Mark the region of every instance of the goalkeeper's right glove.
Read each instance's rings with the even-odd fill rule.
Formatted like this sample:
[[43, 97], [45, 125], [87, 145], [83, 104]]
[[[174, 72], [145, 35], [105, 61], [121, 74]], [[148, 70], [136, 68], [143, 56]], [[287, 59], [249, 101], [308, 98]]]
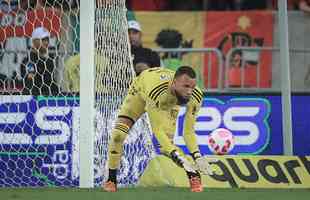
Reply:
[[196, 169], [195, 166], [192, 165], [188, 160], [183, 157], [175, 150], [173, 150], [170, 154], [171, 159], [179, 166], [183, 168], [188, 172], [191, 172], [196, 173]]

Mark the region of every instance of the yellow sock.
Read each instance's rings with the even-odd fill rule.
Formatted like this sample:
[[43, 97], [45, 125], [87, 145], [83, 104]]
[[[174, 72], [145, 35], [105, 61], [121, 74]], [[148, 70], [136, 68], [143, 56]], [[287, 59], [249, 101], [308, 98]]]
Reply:
[[109, 145], [109, 169], [118, 169], [120, 164], [121, 157], [123, 150], [123, 143], [129, 131], [129, 127], [126, 124], [122, 123], [117, 123], [114, 128], [112, 132], [112, 138]]

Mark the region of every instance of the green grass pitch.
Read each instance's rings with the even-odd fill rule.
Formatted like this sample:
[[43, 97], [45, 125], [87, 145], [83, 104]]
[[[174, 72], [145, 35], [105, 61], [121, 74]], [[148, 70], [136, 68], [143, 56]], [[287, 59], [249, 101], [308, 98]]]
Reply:
[[123, 200], [121, 199], [128, 200], [170, 200], [199, 200], [254, 200], [310, 200], [310, 189], [205, 189], [205, 191], [201, 193], [191, 193], [188, 188], [131, 188], [121, 189], [116, 193], [111, 193], [103, 192], [100, 188], [92, 189], [55, 188], [0, 188], [0, 199], [3, 200], [73, 200]]

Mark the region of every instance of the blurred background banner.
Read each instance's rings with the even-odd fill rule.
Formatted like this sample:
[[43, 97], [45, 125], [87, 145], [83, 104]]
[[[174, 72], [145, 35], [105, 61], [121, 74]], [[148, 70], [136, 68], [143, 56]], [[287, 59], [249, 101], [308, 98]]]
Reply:
[[[142, 25], [143, 43], [146, 47], [155, 48], [218, 48], [224, 55], [224, 61], [230, 49], [236, 47], [272, 47], [273, 43], [273, 29], [274, 23], [272, 11], [230, 12], [184, 12], [135, 12], [133, 17]], [[234, 60], [239, 55], [239, 63], [237, 68], [232, 68], [232, 72], [238, 80], [232, 80], [236, 86], [244, 85], [246, 87], [270, 88], [272, 76], [271, 68], [272, 62], [272, 53], [269, 51], [258, 51], [252, 52], [244, 50], [232, 53], [229, 59]], [[203, 85], [207, 88], [208, 85], [213, 88], [218, 88], [219, 68], [225, 66], [219, 66], [217, 55], [210, 53], [200, 54], [194, 53], [165, 54], [161, 53], [162, 66], [174, 69], [182, 63], [190, 65], [201, 72], [204, 79]], [[241, 84], [241, 67], [244, 67], [244, 80], [244, 84]], [[259, 77], [264, 77], [257, 80], [257, 71], [259, 70]], [[211, 80], [208, 80], [208, 73], [211, 73]]]
[[[78, 185], [78, 164], [79, 160], [78, 153], [78, 140], [79, 120], [79, 112], [78, 108], [79, 104], [77, 98], [59, 98], [49, 99], [42, 96], [34, 97], [35, 96], [18, 95], [11, 97], [7, 95], [2, 95], [0, 102], [0, 115], [5, 116], [9, 115], [15, 117], [6, 117], [6, 120], [0, 119], [0, 167], [1, 175], [20, 183], [22, 182], [23, 186], [69, 186]], [[7, 186], [4, 181], [0, 180], [0, 187]], [[20, 168], [16, 174], [12, 172], [15, 168]], [[7, 159], [12, 159], [11, 164], [7, 164]], [[7, 104], [15, 108], [16, 109], [8, 109]], [[56, 112], [50, 116], [52, 109]], [[53, 125], [48, 125], [50, 121]], [[17, 124], [21, 127], [16, 126]]]
[[14, 37], [31, 37], [33, 29], [40, 26], [44, 26], [50, 32], [52, 36], [59, 36], [60, 30], [60, 25], [61, 21], [60, 14], [56, 9], [49, 8], [51, 9], [38, 9], [30, 11], [22, 12], [17, 12], [13, 11], [9, 13], [4, 13], [0, 12], [1, 25], [0, 28], [0, 42], [4, 42], [7, 38]]
[[[217, 171], [211, 176], [202, 175], [202, 181], [204, 186], [210, 188], [258, 188], [309, 188], [310, 184], [309, 163], [309, 156], [246, 156], [216, 156], [219, 162], [212, 163], [212, 167]], [[188, 183], [187, 177], [182, 169], [173, 167], [166, 156], [158, 156], [150, 162], [140, 180], [139, 186], [146, 187], [152, 187], [156, 186], [163, 187], [187, 187]], [[292, 170], [291, 165], [297, 166], [291, 174]]]
[[[153, 49], [178, 48], [199, 48], [203, 47], [204, 25], [204, 12], [135, 12], [135, 17], [142, 27], [142, 39], [145, 46]], [[184, 52], [182, 53], [168, 52], [170, 53], [160, 53], [161, 62], [161, 66], [174, 70], [175, 70], [182, 65], [188, 65], [193, 67], [198, 73], [198, 85], [203, 88], [201, 73], [203, 62], [203, 55], [201, 54]]]
[[[223, 54], [225, 60], [229, 49], [236, 47], [271, 47], [273, 44], [273, 16], [272, 11], [255, 11], [245, 12], [239, 11], [229, 12], [207, 12], [204, 21], [205, 25], [204, 36], [204, 46], [218, 48]], [[256, 87], [257, 67], [259, 67], [261, 77], [259, 87], [262, 88], [267, 88], [271, 87], [272, 73], [271, 75], [272, 56], [271, 52], [247, 52], [243, 50], [242, 52], [233, 53], [231, 57], [226, 59], [239, 59], [235, 56], [239, 53], [241, 61], [243, 60], [245, 69], [244, 72], [246, 75], [244, 81], [244, 85], [247, 87]], [[218, 67], [217, 60], [211, 56], [212, 58], [205, 57], [205, 67], [211, 58], [212, 61], [211, 76], [212, 78], [211, 83], [211, 87], [217, 87], [218, 79]], [[209, 70], [205, 70], [205, 77], [208, 77]], [[239, 66], [234, 66], [240, 68], [242, 64], [240, 61]]]
[[[212, 131], [218, 128], [225, 128], [232, 132], [235, 138], [235, 144], [233, 149], [229, 154], [244, 155], [280, 155], [284, 154], [283, 147], [282, 110], [282, 106], [281, 95], [277, 94], [261, 95], [238, 94], [230, 95], [216, 95], [209, 93], [205, 98], [203, 102], [202, 107], [197, 117], [195, 128], [197, 139], [200, 149], [203, 154], [213, 154], [208, 145], [208, 137]], [[292, 95], [292, 111], [294, 136], [293, 134], [294, 155], [309, 155], [310, 151], [309, 145], [310, 141], [307, 132], [310, 128], [310, 119], [303, 116], [308, 116], [310, 112], [310, 108], [308, 104], [310, 97], [309, 95]], [[185, 153], [189, 154], [188, 150], [185, 145], [183, 137], [183, 130], [184, 114], [186, 110], [183, 106], [179, 112], [174, 141]], [[153, 142], [157, 152], [159, 155], [158, 141], [153, 137]]]
[[[0, 187], [6, 186], [5, 180], [18, 180], [23, 179], [23, 186], [77, 186], [79, 174], [79, 154], [78, 141], [80, 118], [80, 102], [78, 97], [56, 97], [48, 98], [41, 96], [36, 97], [23, 95], [10, 96], [1, 95], [0, 103], [0, 175], [7, 178], [0, 181]], [[207, 137], [212, 129], [220, 127], [228, 129], [233, 132], [236, 138], [236, 145], [230, 154], [281, 155], [283, 151], [282, 140], [283, 134], [282, 128], [281, 95], [215, 95], [209, 94], [205, 99], [195, 127], [196, 132], [199, 138], [198, 143], [203, 154], [212, 154], [207, 145]], [[144, 145], [141, 139], [146, 132], [143, 132], [139, 135], [133, 135], [139, 139], [130, 139], [126, 141], [121, 170], [122, 174], [119, 178], [120, 184], [136, 184], [151, 158], [147, 155], [151, 144]], [[310, 101], [310, 95], [293, 95], [292, 100], [292, 109], [294, 137], [294, 156], [305, 156], [310, 154], [310, 138], [308, 132], [310, 128], [310, 121], [309, 117], [310, 109], [308, 105]], [[187, 153], [183, 138], [183, 127], [181, 123], [184, 119], [184, 107], [178, 118], [175, 139], [175, 143]], [[95, 157], [95, 183], [101, 183], [104, 165], [100, 162], [102, 157], [96, 150]], [[132, 152], [138, 154], [137, 169], [133, 171], [132, 158]], [[96, 119], [98, 124], [102, 123], [104, 117], [97, 114]], [[103, 136], [96, 132], [96, 142], [100, 142]], [[232, 110], [236, 111], [230, 120], [228, 116]], [[246, 112], [257, 108], [256, 114]], [[258, 138], [253, 142], [253, 135]], [[100, 126], [97, 131], [104, 130]], [[239, 144], [242, 138], [243, 144]], [[156, 172], [157, 178], [161, 178]], [[132, 148], [133, 144], [137, 145]]]
[[[177, 43], [181, 46], [185, 41], [189, 41], [193, 40], [192, 47], [195, 48], [200, 48], [203, 46], [204, 26], [204, 12], [135, 12], [135, 16], [137, 21], [141, 24], [142, 28], [143, 38], [143, 44], [150, 48], [158, 48], [160, 47], [155, 41], [157, 37], [160, 32], [167, 29], [176, 31], [182, 35], [182, 40]], [[175, 47], [169, 47], [172, 48], [177, 48]]]

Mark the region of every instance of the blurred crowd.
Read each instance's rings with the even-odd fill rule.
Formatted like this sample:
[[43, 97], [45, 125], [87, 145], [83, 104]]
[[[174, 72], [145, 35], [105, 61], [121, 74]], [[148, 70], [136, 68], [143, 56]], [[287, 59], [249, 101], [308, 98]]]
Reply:
[[[168, 0], [149, 0], [145, 1], [137, 0], [127, 0], [126, 4], [128, 9], [136, 11], [140, 10], [147, 11], [156, 11], [179, 10], [185, 10], [183, 11], [189, 10], [193, 11], [194, 10], [198, 11], [203, 10], [212, 10], [216, 11], [231, 10], [258, 10], [273, 9], [277, 9], [278, 0]], [[296, 10], [300, 9], [302, 10], [306, 10], [310, 8], [310, 0], [287, 0], [288, 4], [288, 10]]]
[[[129, 10], [138, 11], [174, 11], [195, 11], [208, 10], [215, 11], [232, 10], [230, 11], [239, 10], [256, 10], [277, 9], [278, 0], [143, 0], [145, 1], [137, 0], [126, 0], [126, 6]], [[27, 10], [36, 8], [49, 6], [59, 8], [66, 10], [77, 8], [79, 5], [80, 0], [0, 0], [0, 11], [6, 13], [12, 10], [22, 9]], [[289, 10], [299, 10], [310, 11], [310, 0], [287, 0]]]
[[[32, 34], [14, 35], [4, 36], [0, 34], [0, 63], [0, 90], [16, 89], [21, 90], [23, 94], [46, 95], [54, 95], [58, 94], [60, 90], [79, 92], [79, 86], [79, 21], [78, 12], [70, 12], [79, 9], [80, 0], [0, 0], [0, 17], [12, 14], [14, 17], [21, 11], [29, 11], [38, 10], [42, 8], [55, 8], [61, 11], [59, 16], [60, 22], [64, 24], [62, 28], [52, 34], [53, 29], [45, 27], [46, 24], [35, 25], [31, 28]], [[142, 0], [126, 0], [126, 5], [129, 11], [202, 11], [206, 10], [213, 11], [267, 10], [277, 10], [278, 0]], [[175, 70], [182, 65], [182, 58], [185, 53], [178, 53], [172, 52], [159, 55], [151, 49], [146, 47], [142, 43], [142, 29], [139, 23], [135, 18], [128, 22], [128, 32], [131, 46], [131, 50], [134, 67], [137, 76], [145, 69], [152, 67], [163, 66]], [[178, 30], [170, 29], [161, 29], [156, 36], [155, 43], [162, 48], [193, 48], [193, 40], [186, 40]], [[229, 74], [239, 79], [232, 79], [230, 85], [240, 85], [240, 76], [233, 75], [240, 72], [242, 52], [233, 56], [232, 62], [232, 69]], [[310, 14], [310, 0], [287, 0], [289, 10], [301, 10]], [[61, 50], [72, 52], [67, 55], [60, 55], [54, 56], [53, 51], [58, 51], [62, 46], [66, 46]], [[17, 25], [6, 23], [1, 27], [5, 30], [5, 26], [12, 27], [17, 27]], [[61, 15], [65, 13], [70, 13], [70, 22], [67, 22], [66, 15]], [[98, 5], [104, 1], [115, 1], [113, 0], [97, 0]], [[310, 75], [310, 69], [306, 76], [308, 81]], [[63, 79], [65, 83], [63, 87], [60, 83]], [[62, 61], [62, 57], [66, 57], [66, 62]], [[59, 69], [59, 63], [65, 63]], [[70, 28], [66, 29], [66, 24]], [[17, 51], [20, 53], [11, 53]], [[66, 33], [70, 30], [70, 34]]]
[[3, 13], [8, 13], [12, 11], [21, 9], [22, 10], [29, 10], [38, 8], [43, 7], [49, 7], [60, 8], [64, 10], [67, 10], [77, 8], [79, 5], [79, 1], [81, 0], [0, 0], [0, 11]]

